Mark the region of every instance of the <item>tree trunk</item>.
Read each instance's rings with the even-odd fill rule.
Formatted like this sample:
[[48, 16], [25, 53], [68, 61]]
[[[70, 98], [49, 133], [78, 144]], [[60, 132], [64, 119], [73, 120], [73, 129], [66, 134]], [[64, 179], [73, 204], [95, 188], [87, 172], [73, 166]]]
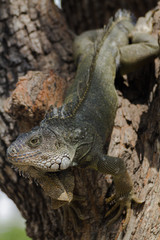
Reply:
[[[25, 131], [34, 126], [43, 118], [45, 111], [43, 104], [49, 109], [49, 104], [62, 103], [64, 91], [71, 82], [75, 71], [72, 55], [72, 46], [73, 34], [68, 28], [62, 12], [49, 0], [30, 0], [22, 1], [0, 0], [0, 123], [0, 187], [15, 203], [26, 220], [26, 232], [33, 239], [85, 239], [111, 239], [136, 240], [151, 239], [155, 240], [160, 239], [160, 220], [159, 216], [160, 204], [160, 189], [159, 162], [160, 144], [159, 135], [160, 131], [159, 118], [160, 94], [159, 69], [160, 63], [157, 58], [154, 64], [150, 64], [134, 74], [130, 74], [125, 82], [117, 78], [116, 85], [119, 96], [119, 105], [110, 144], [108, 150], [110, 155], [123, 157], [133, 181], [136, 194], [146, 202], [139, 206], [134, 205], [130, 221], [125, 233], [122, 230], [121, 224], [123, 216], [114, 224], [108, 228], [106, 227], [107, 221], [104, 216], [109, 207], [105, 205], [105, 200], [113, 191], [112, 182], [110, 178], [94, 171], [83, 169], [74, 169], [75, 183], [75, 194], [84, 197], [82, 201], [77, 202], [77, 207], [87, 219], [82, 221], [77, 219], [78, 229], [71, 215], [65, 216], [63, 207], [53, 211], [50, 198], [45, 195], [44, 191], [31, 180], [26, 179], [13, 170], [5, 157], [7, 148], [17, 135], [19, 131]], [[96, 26], [101, 27], [105, 14], [108, 18], [119, 7], [127, 7], [128, 1], [97, 1], [92, 0], [78, 1], [62, 1], [68, 23], [76, 33]], [[135, 1], [130, 2], [130, 9], [135, 9], [138, 15], [153, 7], [156, 1]], [[154, 15], [154, 33], [157, 34], [160, 28], [159, 22], [160, 16], [160, 5]], [[22, 77], [8, 104], [5, 99], [10, 95], [10, 91], [14, 89], [18, 77]], [[51, 91], [55, 94], [51, 94], [52, 102], [47, 91], [48, 102], [43, 97], [48, 88], [47, 84], [52, 83]], [[4, 107], [16, 119], [14, 120], [5, 112]], [[22, 78], [29, 70], [37, 73], [31, 72]], [[93, 16], [94, 22], [90, 21]], [[87, 16], [84, 20], [83, 15]]]
[[124, 0], [118, 1], [120, 0], [111, 0], [113, 1], [107, 0], [82, 0], [76, 1], [72, 0], [66, 1], [67, 0], [62, 0], [62, 6], [64, 10], [65, 16], [70, 28], [76, 32], [76, 33], [80, 33], [86, 30], [90, 29], [103, 28], [104, 24], [107, 22], [109, 18], [113, 16], [116, 10], [120, 8], [124, 9], [124, 8], [133, 12], [136, 17], [144, 15], [146, 12], [156, 6], [157, 2], [157, 0], [129, 0], [131, 1]]

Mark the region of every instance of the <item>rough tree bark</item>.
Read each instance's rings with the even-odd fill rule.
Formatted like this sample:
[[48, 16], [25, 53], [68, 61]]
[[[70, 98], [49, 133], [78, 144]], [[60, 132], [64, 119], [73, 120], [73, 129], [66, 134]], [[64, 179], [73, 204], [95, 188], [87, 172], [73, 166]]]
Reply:
[[[116, 82], [119, 99], [119, 106], [109, 148], [110, 155], [123, 157], [134, 182], [134, 188], [138, 196], [146, 201], [142, 206], [133, 206], [133, 212], [126, 233], [122, 232], [121, 225], [122, 217], [114, 224], [107, 229], [106, 227], [107, 219], [104, 218], [105, 212], [108, 208], [105, 204], [104, 198], [110, 195], [113, 190], [110, 177], [99, 174], [93, 171], [76, 169], [74, 173], [76, 182], [75, 193], [84, 196], [84, 200], [77, 205], [88, 219], [79, 222], [79, 229], [73, 229], [73, 219], [67, 217], [65, 233], [64, 229], [64, 209], [52, 210], [50, 200], [45, 194], [40, 187], [18, 175], [10, 166], [5, 157], [7, 147], [17, 135], [19, 131], [25, 131], [36, 124], [43, 118], [44, 112], [43, 104], [48, 107], [58, 100], [58, 104], [62, 104], [63, 93], [72, 80], [74, 73], [74, 68], [72, 54], [72, 45], [73, 35], [68, 27], [61, 11], [49, 0], [27, 0], [23, 1], [17, 0], [0, 0], [0, 120], [0, 187], [15, 203], [26, 220], [26, 232], [33, 239], [97, 239], [120, 239], [127, 240], [160, 239], [160, 220], [159, 216], [160, 206], [160, 187], [159, 164], [160, 142], [159, 136], [160, 130], [159, 120], [160, 92], [159, 70], [160, 64], [158, 58], [154, 64], [150, 64], [142, 70], [130, 75], [123, 82], [119, 77]], [[127, 7], [128, 1], [104, 1], [96, 1], [92, 0], [78, 1], [69, 0], [63, 2], [66, 17], [73, 30], [79, 32], [96, 26], [100, 27], [104, 19], [104, 15], [109, 16], [119, 7]], [[134, 0], [130, 2], [130, 9], [136, 9], [137, 16], [155, 5], [156, 1], [138, 1]], [[42, 71], [37, 73], [31, 72], [22, 78], [10, 102], [6, 104], [6, 99], [14, 88], [18, 77], [25, 75], [30, 70]], [[154, 17], [154, 31], [156, 35], [160, 29], [160, 7], [159, 5]], [[47, 84], [53, 84], [52, 92], [49, 96]], [[4, 107], [16, 119], [15, 121], [5, 112]], [[46, 92], [49, 97], [47, 103], [43, 96]], [[86, 21], [83, 16], [87, 16]], [[89, 20], [93, 17], [94, 21]]]
[[81, 0], [77, 1], [71, 0], [68, 1], [62, 0], [62, 7], [63, 7], [66, 18], [67, 21], [71, 29], [72, 29], [77, 33], [79, 33], [85, 30], [98, 28], [100, 27], [102, 28], [109, 18], [114, 15], [115, 11], [120, 8], [125, 8], [133, 12], [136, 17], [146, 14], [144, 13], [157, 5], [157, 0], [129, 0], [131, 1], [124, 0], [118, 1], [120, 0], [98, 0], [100, 1], [94, 0]]

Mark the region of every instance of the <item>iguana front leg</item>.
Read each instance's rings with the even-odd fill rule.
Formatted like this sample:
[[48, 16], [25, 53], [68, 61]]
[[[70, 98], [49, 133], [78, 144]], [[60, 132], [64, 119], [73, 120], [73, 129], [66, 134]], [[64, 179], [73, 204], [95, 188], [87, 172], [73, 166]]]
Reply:
[[126, 169], [124, 162], [121, 158], [108, 156], [106, 155], [101, 155], [97, 157], [97, 161], [93, 163], [92, 167], [102, 173], [106, 174], [110, 174], [113, 176], [116, 192], [116, 193], [105, 201], [108, 203], [114, 201], [116, 202], [114, 206], [111, 209], [106, 215], [106, 217], [108, 216], [118, 208], [119, 208], [119, 210], [115, 216], [109, 221], [107, 225], [109, 225], [116, 221], [122, 213], [125, 208], [126, 210], [126, 218], [123, 224], [123, 228], [125, 229], [129, 221], [131, 212], [131, 202], [134, 201], [137, 203], [141, 203], [143, 202], [134, 196], [133, 191], [133, 185], [130, 177]]
[[68, 218], [70, 218], [72, 223], [75, 230], [79, 230], [78, 225], [79, 227], [79, 220], [85, 220], [87, 219], [86, 215], [85, 217], [76, 203], [77, 202], [84, 201], [85, 199], [84, 197], [73, 194], [75, 184], [74, 180], [74, 176], [71, 169], [66, 169], [66, 170], [54, 173], [47, 173], [43, 175], [38, 175], [37, 180], [40, 185], [43, 189], [46, 195], [50, 196], [51, 197], [52, 207], [54, 209], [58, 209], [59, 207], [63, 207], [64, 211], [64, 230], [65, 232], [68, 224]]
[[72, 223], [73, 227], [77, 232], [81, 231], [80, 225], [81, 223], [81, 221], [88, 220], [89, 218], [89, 217], [84, 215], [81, 210], [80, 206], [80, 202], [83, 202], [85, 199], [85, 197], [81, 196], [73, 195], [73, 199], [70, 203], [63, 206], [64, 214], [64, 232], [66, 232], [68, 223], [68, 219], [70, 219]]

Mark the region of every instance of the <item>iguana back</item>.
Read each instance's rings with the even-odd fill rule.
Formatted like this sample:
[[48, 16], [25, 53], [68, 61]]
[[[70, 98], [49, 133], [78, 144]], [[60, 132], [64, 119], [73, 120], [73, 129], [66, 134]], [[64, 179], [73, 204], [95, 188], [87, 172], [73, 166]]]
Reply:
[[46, 120], [49, 121], [56, 118], [64, 120], [70, 118], [71, 122], [74, 117], [74, 122], [86, 122], [94, 127], [105, 142], [107, 136], [109, 136], [112, 130], [114, 120], [117, 107], [117, 96], [114, 85], [115, 76], [117, 68], [119, 65], [120, 57], [118, 47], [128, 44], [128, 34], [134, 27], [131, 15], [125, 10], [119, 10], [116, 14], [114, 18], [111, 18], [107, 26], [103, 30], [89, 31], [76, 38], [74, 44], [74, 49], [75, 61], [78, 62], [78, 66], [74, 82], [73, 84], [67, 92], [64, 104], [59, 110], [55, 108], [46, 116]]

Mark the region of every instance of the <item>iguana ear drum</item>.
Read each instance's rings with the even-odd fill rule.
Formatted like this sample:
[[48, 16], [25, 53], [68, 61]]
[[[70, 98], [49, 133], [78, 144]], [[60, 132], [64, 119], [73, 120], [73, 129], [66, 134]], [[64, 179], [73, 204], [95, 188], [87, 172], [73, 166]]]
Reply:
[[69, 167], [71, 162], [70, 158], [68, 156], [64, 156], [62, 159], [60, 167], [61, 170], [63, 170]]

